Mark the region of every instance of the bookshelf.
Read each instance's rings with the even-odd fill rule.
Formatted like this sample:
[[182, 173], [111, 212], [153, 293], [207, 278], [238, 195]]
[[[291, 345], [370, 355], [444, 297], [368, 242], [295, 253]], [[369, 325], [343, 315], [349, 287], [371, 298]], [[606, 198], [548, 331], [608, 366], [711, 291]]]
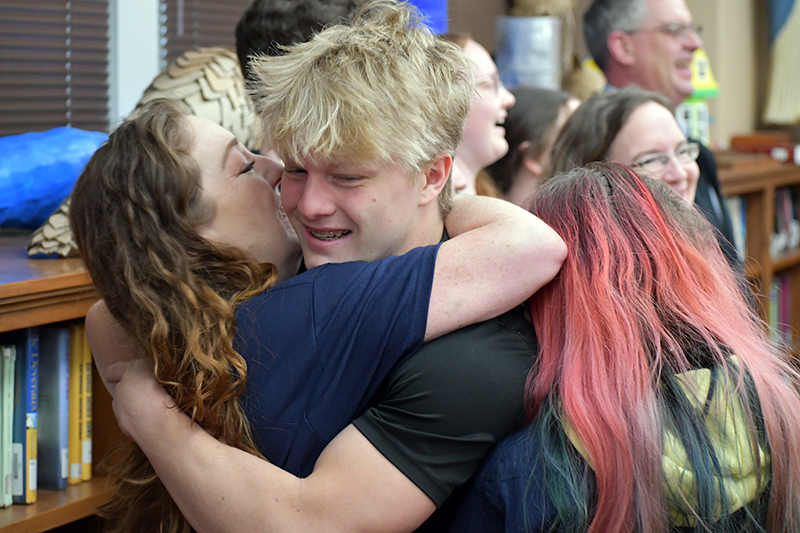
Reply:
[[727, 197], [741, 196], [745, 203], [745, 223], [747, 238], [745, 272], [756, 291], [762, 317], [768, 321], [770, 300], [770, 289], [777, 277], [788, 277], [789, 291], [788, 295], [789, 307], [786, 319], [793, 333], [792, 349], [796, 352], [800, 351], [800, 268], [800, 247], [790, 248], [776, 255], [770, 252], [770, 240], [775, 229], [776, 207], [776, 190], [787, 187], [800, 190], [800, 166], [774, 161], [767, 157], [722, 152], [717, 154], [719, 174], [723, 195]]
[[[26, 254], [29, 232], [0, 231], [0, 332], [84, 317], [90, 306], [100, 298], [79, 259], [29, 259]], [[118, 428], [111, 405], [111, 398], [94, 368], [93, 385], [93, 479], [62, 491], [38, 490], [37, 502], [31, 505], [16, 505], [0, 510], [0, 533], [34, 533], [48, 531], [94, 514], [95, 507], [108, 501], [115, 488], [106, 484], [106, 478], [98, 468], [98, 462], [111, 449], [126, 438]]]

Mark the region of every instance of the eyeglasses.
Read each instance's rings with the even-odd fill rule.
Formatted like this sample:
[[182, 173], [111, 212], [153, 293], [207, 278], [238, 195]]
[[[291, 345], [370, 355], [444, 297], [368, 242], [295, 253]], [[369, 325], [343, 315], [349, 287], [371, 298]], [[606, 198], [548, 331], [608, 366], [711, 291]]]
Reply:
[[500, 89], [503, 85], [499, 73], [494, 73], [494, 74], [483, 76], [475, 79], [475, 87], [485, 86], [489, 87], [493, 92], [494, 96], [499, 96]]
[[628, 32], [630, 34], [646, 31], [658, 32], [666, 34], [676, 39], [685, 39], [689, 31], [694, 32], [697, 36], [702, 36], [703, 28], [700, 24], [693, 22], [689, 24], [675, 22], [649, 28], [642, 28]]
[[665, 170], [671, 158], [674, 157], [681, 165], [686, 165], [697, 160], [700, 150], [699, 144], [692, 142], [681, 145], [673, 154], [661, 153], [651, 154], [631, 166], [635, 168], [640, 168], [653, 175], [659, 175]]

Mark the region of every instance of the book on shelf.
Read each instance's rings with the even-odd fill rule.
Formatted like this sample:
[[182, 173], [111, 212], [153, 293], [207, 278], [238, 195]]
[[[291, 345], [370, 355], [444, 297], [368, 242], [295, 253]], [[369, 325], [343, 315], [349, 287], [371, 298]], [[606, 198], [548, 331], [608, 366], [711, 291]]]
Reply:
[[40, 327], [40, 388], [38, 426], [39, 445], [38, 450], [38, 486], [43, 489], [62, 490], [67, 488], [68, 470], [69, 397], [70, 329], [66, 325]]
[[798, 248], [800, 244], [800, 210], [797, 205], [800, 199], [796, 190], [790, 187], [783, 187], [775, 190], [774, 215], [774, 230], [770, 238], [770, 253], [772, 258], [776, 258], [784, 252]]
[[81, 426], [82, 401], [81, 396], [82, 387], [81, 376], [84, 325], [76, 323], [70, 326], [70, 367], [69, 372], [70, 380], [69, 384], [68, 447], [68, 460], [69, 464], [68, 477], [68, 484], [78, 484], [82, 482], [82, 462], [81, 447], [82, 443]]
[[9, 506], [13, 504], [12, 486], [13, 477], [12, 464], [14, 396], [16, 347], [12, 344], [0, 346], [0, 405], [0, 508]]
[[789, 274], [782, 274], [774, 278], [769, 294], [768, 318], [772, 341], [778, 344], [782, 344], [787, 346], [791, 346], [793, 341], [793, 330], [791, 322], [791, 282]]
[[770, 286], [768, 304], [768, 320], [770, 335], [773, 342], [778, 342], [780, 336], [779, 331], [779, 317], [778, 319], [779, 306], [778, 299], [779, 301], [780, 284], [774, 279], [772, 285]]
[[733, 232], [734, 246], [740, 261], [745, 261], [747, 254], [747, 200], [741, 196], [726, 197], [724, 201], [730, 216]]
[[15, 403], [12, 454], [12, 490], [14, 503], [25, 504], [35, 503], [37, 494], [37, 427], [39, 363], [39, 329], [34, 326], [9, 333], [16, 347]]
[[81, 404], [82, 408], [81, 417], [81, 460], [82, 464], [81, 475], [83, 481], [91, 480], [92, 474], [92, 372], [93, 368], [92, 355], [91, 351], [85, 331], [85, 326], [81, 330], [82, 335], [81, 370], [82, 374], [81, 381], [82, 388], [81, 393]]
[[779, 277], [781, 291], [779, 301], [779, 326], [782, 339], [786, 346], [792, 346], [793, 342], [793, 330], [791, 320], [792, 319], [791, 312], [791, 298], [790, 275], [784, 274]]

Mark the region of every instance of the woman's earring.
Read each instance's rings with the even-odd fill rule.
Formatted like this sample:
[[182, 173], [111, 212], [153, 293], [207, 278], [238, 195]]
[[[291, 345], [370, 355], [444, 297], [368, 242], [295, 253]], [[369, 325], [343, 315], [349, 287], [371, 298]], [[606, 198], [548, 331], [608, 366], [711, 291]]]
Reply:
[[278, 210], [279, 218], [282, 219], [286, 219], [287, 217], [286, 213], [282, 205], [280, 205]]

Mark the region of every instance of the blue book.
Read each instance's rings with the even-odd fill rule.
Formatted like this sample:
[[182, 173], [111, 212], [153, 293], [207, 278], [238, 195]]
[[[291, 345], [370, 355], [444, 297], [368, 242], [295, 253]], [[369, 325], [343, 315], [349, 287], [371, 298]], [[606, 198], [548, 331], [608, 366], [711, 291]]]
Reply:
[[70, 331], [68, 326], [49, 326], [40, 328], [39, 388], [38, 423], [38, 489], [62, 490], [67, 488], [68, 466], [69, 393]]
[[13, 503], [18, 504], [28, 504], [36, 502], [37, 476], [37, 422], [39, 362], [39, 334], [37, 326], [11, 332], [16, 346], [16, 370], [14, 423], [12, 452], [13, 470], [12, 485]]

